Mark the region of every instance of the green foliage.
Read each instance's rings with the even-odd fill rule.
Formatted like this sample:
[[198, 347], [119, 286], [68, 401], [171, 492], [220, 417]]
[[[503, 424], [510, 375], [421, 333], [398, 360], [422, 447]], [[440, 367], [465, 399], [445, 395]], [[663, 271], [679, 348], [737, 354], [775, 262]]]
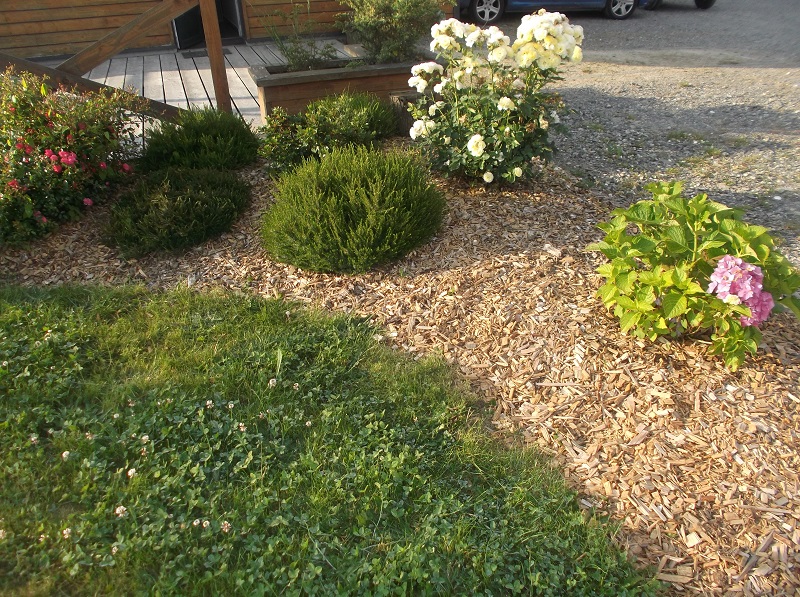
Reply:
[[0, 243], [22, 241], [46, 233], [54, 223], [73, 218], [105, 197], [109, 185], [131, 171], [127, 161], [134, 155], [132, 113], [143, 109], [143, 101], [120, 92], [104, 90], [82, 93], [67, 89], [52, 90], [41, 77], [9, 68], [0, 75], [0, 145], [4, 159], [0, 161]]
[[247, 123], [238, 115], [207, 107], [200, 109], [193, 109], [183, 112], [177, 122], [162, 122], [158, 128], [148, 132], [148, 136], [140, 163], [141, 169], [146, 172], [172, 167], [188, 168], [235, 169], [252, 163], [257, 159], [258, 139]]
[[346, 92], [317, 100], [309, 104], [303, 114], [290, 115], [282, 108], [273, 109], [267, 123], [259, 130], [262, 140], [259, 153], [268, 160], [270, 167], [276, 170], [282, 170], [305, 159], [323, 155], [333, 148], [349, 144], [369, 146], [381, 139], [394, 135], [397, 130], [397, 118], [392, 108], [372, 94]]
[[[675, 336], [711, 331], [712, 354], [721, 354], [727, 366], [734, 370], [742, 364], [747, 353], [756, 353], [761, 336], [756, 326], [743, 326], [740, 319], [750, 315], [750, 309], [742, 304], [730, 304], [707, 292], [716, 261], [724, 255], [738, 257], [763, 269], [763, 289], [771, 293], [775, 301], [800, 316], [800, 299], [792, 295], [800, 286], [800, 275], [774, 247], [772, 239], [765, 228], [744, 223], [739, 211], [709, 200], [704, 193], [688, 199], [683, 196], [681, 183], [649, 185], [654, 199], [639, 202], [626, 209], [614, 209], [612, 220], [598, 226], [606, 233], [603, 241], [589, 245], [589, 250], [602, 252], [610, 261], [597, 268], [606, 281], [597, 294], [620, 320], [622, 331], [653, 340], [659, 336]], [[636, 228], [636, 234], [629, 234], [631, 227]]]
[[169, 169], [149, 173], [122, 196], [111, 212], [111, 219], [106, 235], [110, 242], [118, 246], [126, 255], [135, 256], [153, 251], [182, 249], [195, 245], [228, 230], [249, 201], [250, 187], [231, 172], [211, 170]]
[[609, 532], [595, 519], [586, 519], [558, 471], [532, 451], [509, 450], [491, 440], [446, 365], [436, 360], [411, 361], [374, 342], [375, 329], [359, 319], [326, 317], [279, 301], [209, 293], [148, 293], [139, 289], [63, 288], [47, 291], [0, 288], [0, 491], [0, 591], [4, 594], [320, 594], [399, 594], [652, 595], [656, 591], [609, 541]]
[[347, 33], [352, 34], [367, 52], [367, 60], [372, 63], [386, 63], [401, 62], [417, 58], [420, 52], [417, 46], [421, 38], [427, 35], [433, 25], [443, 17], [440, 0], [344, 0], [340, 3], [352, 10], [339, 15], [343, 30]]
[[[272, 38], [285, 58], [288, 72], [309, 70], [317, 68], [333, 61], [336, 57], [336, 51], [331, 43], [320, 43], [311, 36], [314, 32], [310, 1], [306, 3], [305, 11], [298, 5], [291, 1], [291, 11], [277, 11], [270, 14], [274, 19], [278, 19], [283, 23], [284, 27], [289, 26], [289, 34], [285, 36], [281, 35], [274, 21], [269, 22], [265, 19], [261, 19], [263, 25], [271, 32]], [[305, 12], [305, 19], [300, 19]]]
[[441, 224], [445, 207], [445, 197], [429, 180], [427, 171], [415, 160], [402, 154], [387, 154], [363, 148], [346, 147], [333, 149], [319, 161], [309, 160], [277, 180], [276, 202], [264, 217], [262, 227], [263, 242], [268, 251], [278, 259], [310, 270], [328, 272], [363, 272], [374, 266], [400, 257], [432, 237]]
[[[514, 42], [495, 27], [483, 29], [451, 19], [434, 26], [432, 48], [438, 51], [438, 61], [414, 65], [409, 85], [423, 95], [409, 109], [415, 121], [410, 133], [434, 169], [452, 174], [483, 179], [487, 183], [503, 180], [511, 182], [532, 172], [532, 164], [551, 157], [552, 145], [548, 138], [550, 127], [560, 123], [558, 113], [563, 107], [559, 96], [542, 92], [544, 85], [557, 77], [557, 68], [564, 62], [574, 62], [580, 59], [581, 30], [571, 26], [564, 16], [541, 12], [524, 17]], [[534, 32], [539, 35], [543, 32], [555, 40], [552, 45], [555, 49], [545, 50], [534, 39]]]

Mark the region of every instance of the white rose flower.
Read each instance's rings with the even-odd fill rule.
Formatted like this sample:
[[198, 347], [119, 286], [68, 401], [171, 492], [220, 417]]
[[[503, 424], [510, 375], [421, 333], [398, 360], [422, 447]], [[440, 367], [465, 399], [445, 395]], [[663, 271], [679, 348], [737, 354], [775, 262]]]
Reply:
[[409, 86], [416, 88], [418, 93], [423, 93], [428, 86], [428, 82], [424, 79], [418, 76], [412, 76], [408, 81]]
[[489, 52], [488, 56], [488, 60], [491, 62], [498, 63], [502, 62], [508, 55], [508, 50], [506, 46], [498, 46]]
[[521, 177], [523, 173], [522, 168], [520, 167], [515, 167], [513, 171], [514, 176], [517, 177]]
[[504, 111], [508, 110], [512, 110], [516, 107], [513, 101], [509, 98], [504, 96], [498, 102], [497, 106], [499, 110]]
[[582, 61], [582, 49], [581, 47], [576, 45], [574, 49], [573, 50], [571, 58], [571, 62], [577, 63]]
[[479, 134], [474, 134], [469, 140], [467, 144], [467, 148], [471, 155], [475, 157], [480, 157], [484, 152], [486, 145], [483, 137]]
[[491, 171], [488, 171], [483, 174], [483, 179], [486, 183], [490, 183], [494, 180], [494, 176]]

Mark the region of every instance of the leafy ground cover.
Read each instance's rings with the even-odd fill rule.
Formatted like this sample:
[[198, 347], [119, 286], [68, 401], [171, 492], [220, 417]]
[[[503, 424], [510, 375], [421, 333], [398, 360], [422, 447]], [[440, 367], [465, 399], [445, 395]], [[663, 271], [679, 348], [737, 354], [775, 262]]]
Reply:
[[177, 292], [155, 294], [129, 287], [111, 290], [72, 286], [50, 291], [9, 287], [0, 289], [0, 508], [0, 586], [5, 593], [131, 593], [146, 589], [166, 593], [436, 593], [639, 594], [655, 591], [610, 543], [607, 528], [582, 514], [559, 474], [533, 452], [503, 448], [488, 438], [477, 408], [457, 385], [449, 369], [436, 359], [411, 362], [375, 342], [375, 329], [363, 319], [324, 316], [284, 302], [232, 295]]

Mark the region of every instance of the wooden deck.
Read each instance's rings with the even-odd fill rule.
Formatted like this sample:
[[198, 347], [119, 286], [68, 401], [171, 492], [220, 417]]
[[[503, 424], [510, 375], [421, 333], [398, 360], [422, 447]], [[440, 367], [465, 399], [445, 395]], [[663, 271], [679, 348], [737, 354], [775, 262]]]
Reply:
[[[101, 64], [83, 76], [97, 82], [118, 88], [133, 89], [145, 97], [167, 103], [181, 108], [215, 106], [215, 97], [209, 61], [204, 48], [164, 52], [148, 51], [121, 54]], [[273, 66], [286, 64], [286, 58], [274, 42], [259, 43], [225, 46], [223, 50], [227, 69], [227, 77], [233, 108], [238, 113], [248, 122], [257, 125], [261, 124], [257, 89], [247, 69], [252, 65], [264, 65]], [[353, 57], [337, 39], [320, 39], [315, 43], [322, 44], [330, 43], [338, 57], [347, 58]], [[59, 62], [47, 61], [47, 66], [56, 66]]]

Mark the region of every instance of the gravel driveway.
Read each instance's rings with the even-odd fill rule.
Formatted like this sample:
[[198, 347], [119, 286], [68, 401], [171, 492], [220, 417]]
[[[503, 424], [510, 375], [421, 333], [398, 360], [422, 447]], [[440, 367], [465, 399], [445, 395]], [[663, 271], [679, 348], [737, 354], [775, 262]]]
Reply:
[[[696, 9], [692, 0], [667, 0], [655, 11], [639, 10], [627, 21], [612, 21], [593, 13], [569, 13], [570, 20], [585, 27], [584, 62], [566, 69], [556, 87], [572, 111], [564, 120], [567, 132], [556, 137], [558, 152], [554, 164], [573, 174], [614, 205], [624, 205], [647, 196], [642, 186], [655, 180], [683, 180], [689, 192], [705, 192], [717, 201], [746, 209], [745, 219], [771, 228], [784, 253], [800, 266], [800, 46], [797, 42], [797, 0], [720, 0], [709, 10]], [[501, 26], [513, 37], [519, 15], [506, 17]]]

